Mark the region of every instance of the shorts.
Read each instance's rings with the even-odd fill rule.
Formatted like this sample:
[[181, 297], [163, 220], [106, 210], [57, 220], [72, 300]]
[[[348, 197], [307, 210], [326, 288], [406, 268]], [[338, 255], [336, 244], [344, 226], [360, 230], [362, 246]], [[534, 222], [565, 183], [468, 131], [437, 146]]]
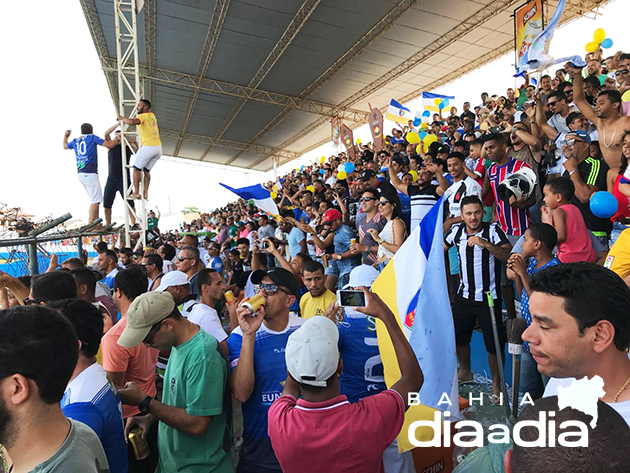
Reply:
[[[501, 287], [510, 286], [514, 284], [513, 281], [509, 280], [507, 276], [507, 262], [501, 262]], [[522, 236], [512, 235], [506, 235], [510, 243], [514, 247], [518, 243]]]
[[78, 173], [78, 179], [83, 185], [90, 198], [90, 204], [96, 204], [101, 203], [103, 199], [102, 191], [98, 175], [97, 173]]
[[[123, 180], [114, 178], [108, 177], [104, 191], [103, 203], [103, 207], [107, 209], [111, 209], [117, 192], [119, 192], [122, 198], [124, 199], [124, 188]], [[128, 201], [130, 207], [135, 208], [133, 199]]]
[[[469, 345], [472, 338], [472, 334], [477, 321], [479, 322], [483, 335], [485, 346], [488, 353], [492, 354], [496, 354], [496, 349], [494, 341], [494, 336], [489, 311], [489, 306], [484, 302], [470, 301], [458, 295], [456, 295], [452, 310], [454, 319], [455, 332], [457, 345]], [[501, 300], [494, 300], [494, 315], [496, 320], [500, 343], [501, 343], [501, 352], [503, 352], [507, 339], [506, 332], [502, 319]]]
[[141, 146], [136, 153], [135, 156], [134, 168], [141, 170], [148, 170], [150, 171], [162, 155], [162, 146]]
[[339, 277], [339, 269], [337, 263], [337, 261], [330, 258], [330, 255], [326, 255], [328, 256], [328, 265], [325, 269], [325, 275], [328, 275], [333, 276], [337, 278]]

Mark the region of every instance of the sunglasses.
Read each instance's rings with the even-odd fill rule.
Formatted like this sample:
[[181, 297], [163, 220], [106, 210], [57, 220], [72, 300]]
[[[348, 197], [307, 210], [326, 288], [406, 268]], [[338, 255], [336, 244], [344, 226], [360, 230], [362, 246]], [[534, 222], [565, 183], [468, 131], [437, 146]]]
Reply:
[[23, 300], [24, 305], [28, 306], [29, 305], [37, 305], [41, 303], [42, 301], [34, 299], [28, 297]]
[[554, 106], [555, 108], [555, 106], [558, 101], [554, 101], [552, 102], [548, 102], [547, 104], [549, 107]]
[[573, 146], [576, 143], [585, 143], [585, 141], [577, 139], [569, 139], [565, 141], [565, 144], [569, 146]]
[[628, 74], [629, 72], [630, 74], [630, 70], [619, 70], [615, 72], [615, 76], [619, 76]]
[[176, 259], [181, 262], [189, 259], [194, 259], [189, 257], [184, 257], [180, 256]]
[[377, 205], [380, 206], [385, 206], [387, 204], [391, 204], [391, 202], [387, 201], [379, 201]]
[[361, 200], [363, 202], [368, 202], [373, 200], [377, 200], [376, 198], [370, 197], [362, 197]]
[[285, 294], [289, 294], [289, 292], [288, 292], [276, 284], [273, 284], [261, 283], [256, 286], [256, 293], [260, 293], [260, 291], [264, 290], [267, 295], [273, 295], [279, 290], [285, 293]]

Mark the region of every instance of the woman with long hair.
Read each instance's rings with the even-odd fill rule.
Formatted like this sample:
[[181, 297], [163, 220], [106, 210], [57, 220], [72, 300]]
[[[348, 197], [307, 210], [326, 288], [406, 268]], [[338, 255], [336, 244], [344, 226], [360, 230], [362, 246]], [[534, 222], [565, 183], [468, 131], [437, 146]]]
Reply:
[[611, 246], [617, 239], [621, 232], [630, 226], [630, 214], [629, 197], [620, 191], [619, 185], [621, 180], [628, 169], [628, 163], [630, 159], [630, 132], [626, 132], [622, 138], [622, 143], [621, 164], [618, 171], [610, 169], [607, 176], [607, 190], [614, 195], [618, 202], [618, 207], [617, 212], [610, 218], [613, 222], [613, 228], [610, 242]]
[[378, 202], [378, 207], [379, 213], [388, 221], [379, 234], [375, 229], [367, 230], [379, 245], [377, 255], [377, 269], [382, 270], [400, 247], [405, 239], [406, 233], [405, 226], [402, 219], [402, 214], [397, 200], [392, 197], [391, 199], [386, 195], [381, 195]]

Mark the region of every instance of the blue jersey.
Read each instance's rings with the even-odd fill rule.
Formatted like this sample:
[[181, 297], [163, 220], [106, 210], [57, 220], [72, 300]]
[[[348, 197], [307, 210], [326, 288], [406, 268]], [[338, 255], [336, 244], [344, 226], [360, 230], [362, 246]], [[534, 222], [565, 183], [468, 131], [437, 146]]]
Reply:
[[[287, 326], [282, 332], [275, 332], [268, 329], [263, 323], [255, 335], [254, 354], [254, 365], [255, 381], [252, 393], [247, 401], [242, 404], [243, 422], [243, 444], [240, 456], [261, 467], [280, 470], [280, 466], [275, 456], [268, 433], [267, 412], [273, 401], [280, 397], [283, 389], [283, 384], [287, 377], [287, 370], [285, 358], [285, 348], [289, 336], [299, 328], [305, 320], [290, 314]], [[227, 341], [231, 371], [237, 366], [242, 344], [242, 331], [238, 326], [230, 335]]]
[[352, 403], [356, 402], [363, 398], [379, 393], [387, 389], [384, 377], [384, 371], [378, 347], [375, 318], [346, 307], [344, 311], [344, 320], [338, 324], [339, 334], [339, 349], [343, 365], [343, 370], [339, 380], [341, 392]]
[[99, 364], [95, 363], [82, 372], [68, 384], [60, 404], [64, 415], [69, 418], [79, 421], [87, 425], [96, 433], [103, 447], [112, 473], [123, 473], [128, 471], [127, 456], [127, 445], [125, 440], [120, 396], [112, 384], [108, 380], [105, 371]]
[[223, 273], [223, 269], [224, 267], [223, 262], [219, 256], [212, 257], [207, 267], [213, 269], [219, 273], [220, 275]]
[[74, 150], [76, 157], [77, 171], [80, 173], [97, 173], [98, 162], [97, 151], [97, 146], [103, 144], [104, 140], [97, 136], [92, 134], [87, 134], [75, 139], [67, 144], [68, 148]]

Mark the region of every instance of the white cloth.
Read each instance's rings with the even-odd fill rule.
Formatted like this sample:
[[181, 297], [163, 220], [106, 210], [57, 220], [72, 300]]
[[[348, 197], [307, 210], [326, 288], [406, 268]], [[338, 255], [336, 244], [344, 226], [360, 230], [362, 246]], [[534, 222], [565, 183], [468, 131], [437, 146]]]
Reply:
[[222, 326], [219, 317], [215, 309], [202, 303], [197, 303], [190, 312], [187, 317], [189, 321], [198, 325], [205, 331], [216, 338], [219, 343], [228, 338]]
[[[394, 219], [388, 221], [379, 234], [379, 237], [383, 240], [388, 243], [394, 243], [394, 238], [393, 225]], [[379, 245], [377, 255], [379, 261], [385, 261], [390, 259], [393, 257], [394, 253], [386, 249], [381, 245]]]
[[141, 170], [143, 169], [147, 170], [151, 170], [156, 163], [162, 155], [162, 146], [141, 146], [138, 150], [135, 155], [134, 168]]
[[79, 181], [81, 182], [89, 196], [91, 204], [97, 203], [101, 203], [103, 199], [102, 191], [98, 175], [97, 173], [79, 173], [78, 176]]

